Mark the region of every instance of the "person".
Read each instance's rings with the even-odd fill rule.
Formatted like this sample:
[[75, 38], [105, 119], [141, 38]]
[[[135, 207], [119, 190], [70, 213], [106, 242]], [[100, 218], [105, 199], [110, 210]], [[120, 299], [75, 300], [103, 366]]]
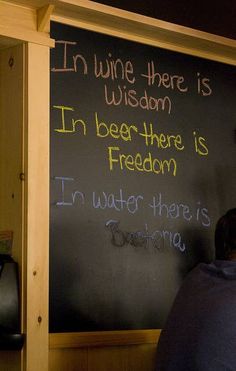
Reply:
[[156, 371], [236, 371], [236, 365], [236, 208], [230, 210], [220, 218], [216, 225], [215, 234], [215, 260], [208, 264], [200, 263], [187, 275], [175, 299], [169, 315], [160, 336], [157, 348]]

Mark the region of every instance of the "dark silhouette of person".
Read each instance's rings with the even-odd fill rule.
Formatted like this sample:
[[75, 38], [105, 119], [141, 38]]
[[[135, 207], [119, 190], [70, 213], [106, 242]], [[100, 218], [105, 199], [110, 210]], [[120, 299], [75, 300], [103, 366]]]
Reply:
[[187, 275], [177, 295], [164, 327], [161, 333], [157, 348], [157, 356], [156, 371], [236, 371], [236, 365], [236, 208], [230, 210], [220, 218], [216, 225], [215, 234], [215, 259], [208, 264], [200, 263]]

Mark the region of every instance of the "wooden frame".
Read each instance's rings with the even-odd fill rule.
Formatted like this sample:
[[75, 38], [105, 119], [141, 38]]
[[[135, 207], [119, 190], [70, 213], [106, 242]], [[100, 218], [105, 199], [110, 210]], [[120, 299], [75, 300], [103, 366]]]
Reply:
[[[236, 40], [233, 40], [165, 22], [103, 5], [87, 0], [57, 0], [53, 6], [49, 0], [5, 0], [0, 3], [0, 54], [1, 69], [0, 132], [2, 140], [0, 148], [1, 159], [10, 159], [10, 167], [1, 162], [0, 171], [1, 184], [0, 189], [0, 206], [4, 213], [0, 218], [0, 229], [14, 229], [16, 237], [12, 251], [20, 266], [22, 297], [22, 329], [26, 334], [26, 345], [22, 354], [12, 357], [11, 370], [48, 371], [48, 349], [107, 346], [111, 345], [152, 344], [156, 343], [161, 330], [122, 331], [91, 333], [50, 334], [48, 340], [48, 273], [49, 191], [49, 49], [54, 46], [54, 41], [50, 39], [50, 20], [150, 45], [229, 64], [236, 66]], [[9, 60], [13, 56], [17, 63], [14, 67], [15, 74], [5, 74]], [[8, 355], [1, 357], [0, 366], [9, 367]], [[14, 139], [9, 141], [12, 122], [17, 128]], [[9, 98], [14, 90], [14, 106]], [[11, 157], [11, 152], [15, 153], [15, 157]]]
[[[45, 46], [28, 43], [26, 47], [26, 107], [25, 114], [26, 118], [25, 139], [25, 160], [27, 172], [26, 174], [27, 180], [25, 200], [26, 235], [25, 238], [26, 262], [26, 288], [25, 323], [27, 336], [26, 341], [26, 359], [27, 369], [39, 370], [47, 369], [48, 363], [48, 267], [49, 252], [48, 250], [49, 240], [49, 192], [48, 188], [49, 182], [49, 112], [48, 108], [49, 98], [49, 73], [48, 69], [49, 53], [49, 49]], [[40, 363], [36, 366], [35, 360], [40, 360]]]
[[72, 333], [66, 333], [58, 334], [56, 333], [50, 334], [49, 343], [50, 349], [67, 348], [73, 348], [93, 346], [93, 347], [102, 346], [128, 345], [143, 344], [156, 344], [160, 335], [161, 330], [123, 330], [121, 331], [108, 331]]
[[0, 60], [1, 64], [0, 75], [1, 84], [0, 101], [1, 112], [0, 129], [1, 142], [0, 195], [1, 208], [0, 229], [13, 230], [13, 256], [19, 265], [20, 271], [21, 317], [21, 331], [27, 336], [23, 350], [15, 353], [1, 352], [0, 363], [0, 368], [15, 371], [48, 370], [48, 282], [49, 208], [49, 65], [49, 46], [53, 47], [54, 43], [45, 27], [38, 33], [37, 28], [37, 10], [30, 7], [19, 6], [10, 2], [0, 2]]
[[[0, 105], [1, 117], [0, 134], [1, 138], [0, 197], [1, 208], [0, 229], [8, 229], [13, 231], [13, 257], [18, 262], [20, 271], [21, 313], [21, 331], [26, 334], [26, 341], [23, 352], [18, 352], [18, 356], [0, 358], [0, 368], [15, 370], [36, 370], [47, 369], [48, 365], [48, 274], [49, 194], [48, 190], [49, 178], [49, 112], [48, 108], [49, 100], [49, 48], [42, 45], [27, 43], [27, 45], [21, 44], [5, 49], [0, 53], [1, 65], [0, 70], [1, 90]], [[41, 80], [37, 79], [40, 73]]]
[[[174, 51], [221, 62], [228, 64], [236, 65], [236, 41], [233, 40], [165, 22], [111, 7], [84, 0], [68, 0], [59, 2], [52, 13], [51, 20], [76, 27], [114, 36], [117, 37]], [[117, 331], [113, 332], [50, 334], [50, 348], [61, 348], [90, 346], [140, 344], [157, 342], [160, 334], [160, 330], [149, 330], [131, 331]]]

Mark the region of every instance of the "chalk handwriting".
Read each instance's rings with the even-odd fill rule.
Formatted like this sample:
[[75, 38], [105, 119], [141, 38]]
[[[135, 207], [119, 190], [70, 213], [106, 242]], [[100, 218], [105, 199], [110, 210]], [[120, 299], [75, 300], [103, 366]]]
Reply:
[[210, 83], [210, 79], [209, 79], [205, 77], [201, 77], [201, 75], [198, 71], [197, 75], [197, 79], [198, 93], [199, 94], [203, 96], [208, 96], [212, 94], [212, 90], [209, 83]]
[[[112, 192], [92, 190], [91, 196], [87, 195], [87, 199], [91, 200], [91, 206], [97, 210], [102, 210], [111, 209], [118, 212], [123, 212], [127, 211], [129, 214], [133, 215], [145, 208], [151, 210], [153, 218], [164, 218], [172, 220], [182, 219], [187, 222], [197, 222], [204, 227], [211, 227], [211, 221], [208, 209], [199, 201], [192, 205], [191, 206], [186, 203], [173, 201], [167, 202], [164, 198], [163, 194], [160, 192], [154, 195], [150, 195], [147, 200], [142, 194], [130, 194], [121, 188]], [[85, 193], [73, 185], [76, 190], [71, 193], [71, 183], [76, 181], [73, 177], [60, 176], [56, 176], [52, 179], [57, 182], [60, 187], [60, 198], [56, 203], [57, 206], [79, 206], [85, 204]]]
[[60, 105], [59, 106], [55, 105], [53, 107], [54, 109], [58, 109], [61, 114], [60, 124], [61, 128], [53, 129], [57, 132], [62, 133], [74, 133], [78, 130], [75, 129], [82, 127], [82, 133], [85, 137], [86, 133], [86, 125], [85, 121], [81, 119], [77, 119], [71, 118], [71, 121], [67, 122], [66, 123], [65, 116], [65, 112], [75, 111], [73, 107], [71, 107]]
[[194, 143], [195, 152], [201, 156], [207, 156], [209, 152], [208, 149], [206, 142], [206, 139], [204, 137], [197, 135], [199, 134], [195, 131], [193, 131]]
[[[72, 56], [72, 61], [68, 56], [68, 46], [74, 46], [78, 43], [69, 41], [58, 40], [55, 42], [56, 48], [61, 47], [62, 47], [63, 59], [63, 64], [60, 68], [52, 67], [51, 70], [53, 72], [77, 72], [82, 70], [82, 72], [85, 76], [88, 72], [88, 69], [86, 59], [81, 54], [77, 54]], [[69, 61], [71, 66], [73, 67], [68, 67]]]
[[120, 222], [116, 220], [108, 220], [105, 224], [106, 228], [110, 231], [111, 235], [111, 241], [114, 246], [118, 247], [131, 246], [135, 248], [142, 247], [146, 249], [152, 247], [156, 249], [164, 248], [167, 246], [171, 248], [176, 248], [183, 253], [186, 249], [186, 247], [182, 240], [181, 234], [178, 232], [174, 232], [167, 230], [159, 230], [157, 229], [149, 233], [147, 224], [145, 224], [145, 230], [130, 232], [119, 229]]
[[110, 136], [115, 139], [121, 139], [125, 141], [131, 141], [132, 139], [132, 134], [138, 132], [138, 130], [137, 126], [123, 122], [120, 124], [114, 122], [110, 123], [106, 123], [105, 121], [100, 121], [98, 117], [98, 113], [96, 111], [95, 113], [95, 117], [96, 133], [97, 137], [102, 138], [106, 138], [104, 137]]
[[73, 192], [66, 192], [65, 188], [65, 184], [68, 182], [74, 182], [75, 180], [74, 178], [70, 177], [61, 176], [57, 176], [53, 178], [53, 179], [60, 182], [61, 188], [61, 197], [60, 201], [57, 201], [56, 204], [58, 206], [68, 206], [79, 205], [80, 203], [83, 204], [85, 203], [85, 197], [84, 193], [77, 190]]
[[119, 189], [118, 195], [117, 195], [113, 193], [107, 193], [103, 191], [100, 195], [97, 191], [93, 191], [92, 198], [92, 202], [93, 208], [98, 209], [114, 209], [117, 211], [123, 211], [124, 209], [128, 211], [129, 213], [134, 214], [138, 211], [139, 207], [139, 203], [143, 200], [143, 196], [141, 195], [128, 195], [126, 198], [124, 195], [124, 191], [121, 189]]
[[171, 113], [172, 105], [171, 99], [167, 96], [161, 97], [155, 97], [148, 95], [146, 89], [140, 97], [134, 89], [129, 89], [125, 86], [117, 85], [117, 87], [112, 89], [105, 84], [104, 87], [104, 91], [105, 103], [108, 105], [112, 105], [117, 106], [122, 105], [129, 106], [133, 108], [137, 108], [138, 107], [148, 111], [150, 110], [158, 112], [163, 110], [169, 114]]
[[104, 60], [98, 60], [98, 58], [96, 54], [94, 54], [94, 74], [96, 78], [100, 78], [107, 79], [109, 78], [114, 81], [115, 80], [119, 79], [124, 80], [131, 84], [133, 84], [135, 81], [134, 71], [132, 62], [128, 60], [129, 61], [124, 61], [120, 58], [114, 59], [113, 58], [111, 53], [108, 53], [108, 57]]
[[176, 150], [183, 151], [184, 147], [181, 135], [177, 134], [177, 135], [154, 132], [153, 129], [153, 124], [151, 123], [150, 122], [148, 126], [146, 122], [143, 122], [143, 132], [139, 132], [139, 135], [143, 137], [145, 140], [146, 147], [147, 146], [151, 145], [152, 147], [155, 143], [159, 149], [165, 149], [169, 148], [173, 146]]
[[96, 136], [100, 138], [104, 138], [109, 136], [115, 139], [121, 139], [125, 141], [132, 141], [137, 134], [143, 138], [146, 146], [154, 146], [160, 149], [167, 149], [172, 147], [178, 151], [184, 150], [184, 146], [182, 136], [179, 134], [171, 134], [160, 132], [154, 131], [152, 122], [148, 123], [144, 122], [140, 125], [140, 129], [137, 124], [131, 124], [124, 122], [119, 123], [117, 122], [106, 122], [104, 119], [100, 120], [99, 114], [95, 111], [95, 122]]
[[199, 222], [202, 226], [206, 227], [210, 227], [211, 223], [209, 213], [207, 208], [201, 206], [200, 200], [196, 205], [196, 210], [192, 212], [187, 204], [179, 203], [174, 202], [169, 204], [163, 201], [162, 193], [160, 193], [152, 197], [152, 202], [148, 205], [152, 210], [154, 217], [165, 217], [169, 219], [173, 219], [182, 218], [186, 221], [190, 221], [194, 219]]
[[162, 73], [157, 71], [155, 66], [154, 61], [152, 61], [147, 63], [147, 73], [145, 74], [141, 74], [141, 76], [145, 78], [148, 86], [156, 85], [158, 87], [163, 87], [167, 89], [175, 90], [175, 89], [180, 92], [184, 92], [184, 93], [188, 91], [188, 87], [185, 85], [185, 81], [184, 76], [180, 75], [172, 75], [168, 73]]
[[153, 158], [151, 151], [143, 155], [139, 153], [133, 154], [135, 155], [129, 154], [125, 154], [121, 152], [119, 147], [115, 146], [108, 146], [108, 157], [109, 167], [110, 171], [113, 171], [115, 167], [123, 171], [123, 170], [143, 172], [152, 173], [159, 175], [165, 175], [167, 172], [171, 175], [176, 176], [177, 168], [177, 163], [174, 158], [166, 159], [162, 160], [158, 158]]

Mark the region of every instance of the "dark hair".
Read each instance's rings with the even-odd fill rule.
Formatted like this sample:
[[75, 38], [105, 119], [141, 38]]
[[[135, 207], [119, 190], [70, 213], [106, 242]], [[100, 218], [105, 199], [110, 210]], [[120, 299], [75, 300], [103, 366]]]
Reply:
[[215, 245], [216, 259], [225, 260], [229, 259], [232, 251], [236, 251], [236, 208], [232, 208], [234, 209], [231, 209], [224, 215], [219, 219], [216, 225], [215, 234]]

